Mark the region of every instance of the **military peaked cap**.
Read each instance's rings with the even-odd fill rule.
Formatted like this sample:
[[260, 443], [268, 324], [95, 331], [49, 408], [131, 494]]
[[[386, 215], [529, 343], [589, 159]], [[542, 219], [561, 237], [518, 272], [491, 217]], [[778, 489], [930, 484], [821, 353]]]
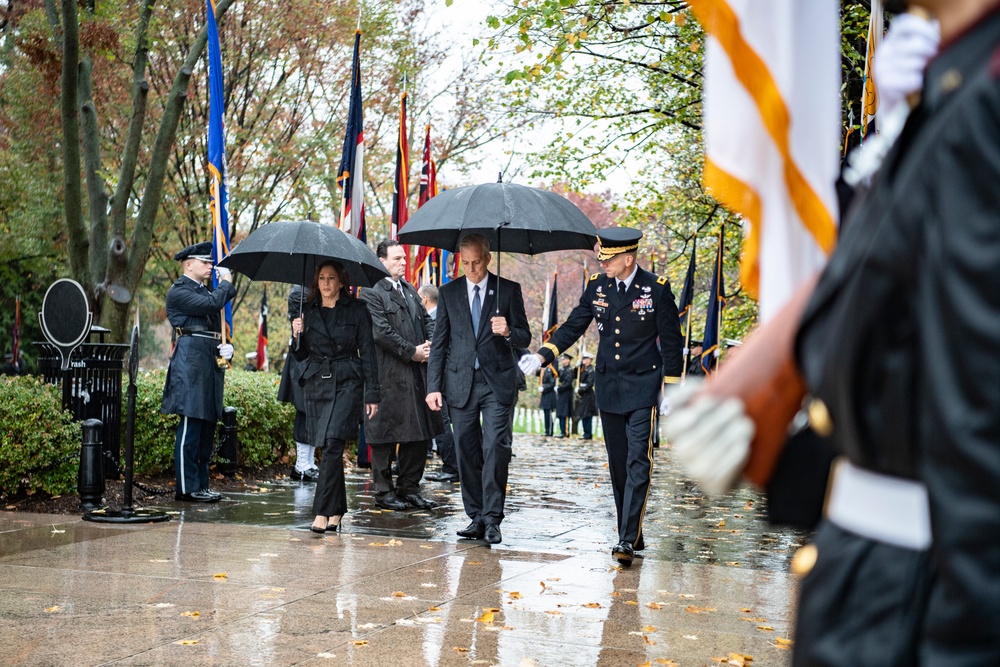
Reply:
[[196, 259], [204, 261], [211, 261], [212, 243], [207, 241], [185, 247], [174, 256], [174, 260], [181, 261], [188, 259]]
[[644, 236], [641, 231], [626, 227], [612, 227], [597, 231], [599, 247], [597, 258], [600, 261], [606, 261], [619, 254], [638, 250], [638, 241]]

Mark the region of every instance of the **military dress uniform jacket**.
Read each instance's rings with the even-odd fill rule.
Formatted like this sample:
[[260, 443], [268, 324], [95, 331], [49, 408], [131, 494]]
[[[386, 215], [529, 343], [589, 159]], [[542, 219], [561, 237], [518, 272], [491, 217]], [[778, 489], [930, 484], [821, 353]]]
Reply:
[[597, 403], [602, 411], [619, 414], [625, 414], [658, 404], [662, 382], [677, 383], [681, 374], [683, 342], [676, 303], [667, 280], [639, 267], [624, 300], [619, 300], [615, 279], [600, 273], [591, 276], [578, 304], [538, 352], [550, 363], [580, 338], [594, 319], [598, 325], [599, 341], [595, 363]]
[[[473, 332], [467, 283], [467, 278], [463, 276], [440, 287], [438, 306], [428, 368], [428, 392], [442, 392], [449, 405], [460, 409], [468, 402], [472, 387], [475, 362], [478, 356], [481, 371], [493, 393], [501, 405], [513, 405], [517, 400], [518, 376], [515, 353], [515, 348], [526, 348], [530, 343], [531, 335], [519, 283], [489, 274], [480, 317], [479, 332]], [[509, 339], [492, 333], [490, 319], [498, 314], [497, 300], [499, 296], [499, 315], [505, 317], [510, 331]]]
[[1000, 113], [1000, 10], [995, 10], [942, 51], [927, 67], [921, 99], [844, 234], [807, 307], [796, 342], [796, 357], [810, 392], [825, 403], [832, 419], [833, 444], [857, 465], [883, 473], [920, 480], [928, 487], [931, 520], [930, 591], [920, 624], [929, 647], [919, 664], [987, 664], [959, 659], [958, 654], [1000, 657], [1000, 351]]
[[304, 387], [309, 433], [315, 446], [322, 446], [328, 439], [356, 440], [363, 415], [363, 404], [381, 402], [378, 371], [372, 335], [372, 322], [366, 305], [352, 296], [341, 294], [333, 311], [334, 326], [328, 329], [318, 300], [305, 305], [301, 345], [294, 355], [302, 363], [295, 370], [296, 375], [292, 379]]
[[366, 442], [373, 444], [381, 444], [430, 440], [445, 430], [439, 412], [430, 411], [426, 403], [426, 363], [411, 361], [416, 347], [431, 339], [435, 324], [423, 306], [415, 289], [404, 281], [400, 281], [406, 299], [394, 288], [391, 281], [384, 279], [377, 282], [374, 287], [361, 289], [360, 299], [367, 304], [372, 320], [382, 399], [379, 411], [374, 418], [367, 421], [365, 427]]
[[556, 401], [556, 415], [561, 418], [572, 416], [574, 400], [573, 400], [576, 372], [573, 367], [569, 366], [564, 368], [560, 368], [558, 372], [558, 389]]
[[167, 317], [172, 327], [180, 330], [168, 367], [161, 407], [161, 412], [214, 422], [221, 418], [223, 408], [224, 370], [217, 365], [218, 347], [221, 343], [221, 329], [220, 310], [235, 296], [236, 290], [230, 281], [224, 281], [213, 291], [186, 276], [182, 276], [169, 288], [166, 300]]
[[556, 394], [555, 390], [556, 384], [556, 375], [554, 370], [550, 366], [542, 370], [541, 384], [540, 409], [545, 410], [554, 410], [556, 407]]

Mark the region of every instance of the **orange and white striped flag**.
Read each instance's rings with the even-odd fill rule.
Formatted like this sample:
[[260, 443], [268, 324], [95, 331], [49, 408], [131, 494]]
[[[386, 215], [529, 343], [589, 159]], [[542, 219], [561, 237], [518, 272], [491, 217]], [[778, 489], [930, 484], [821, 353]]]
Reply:
[[763, 4], [749, 0], [690, 0], [690, 7], [708, 34], [704, 112], [706, 151], [704, 179], [706, 186], [723, 205], [742, 216], [749, 229], [743, 245], [741, 277], [743, 286], [759, 300], [762, 321], [778, 312], [799, 285], [821, 268], [836, 242], [837, 211], [835, 185], [838, 169], [840, 130], [840, 99], [839, 8], [836, 0], [772, 0]]

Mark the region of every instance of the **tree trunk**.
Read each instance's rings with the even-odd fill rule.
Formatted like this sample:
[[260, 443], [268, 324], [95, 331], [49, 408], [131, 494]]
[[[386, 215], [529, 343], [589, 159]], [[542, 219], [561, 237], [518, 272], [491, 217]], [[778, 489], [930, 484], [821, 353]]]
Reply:
[[82, 219], [81, 167], [78, 95], [79, 39], [77, 4], [75, 0], [62, 0], [63, 29], [62, 34], [63, 50], [61, 104], [63, 137], [64, 213], [69, 239], [69, 250], [70, 266], [72, 277], [87, 288], [93, 285], [89, 279], [88, 256], [89, 241]]

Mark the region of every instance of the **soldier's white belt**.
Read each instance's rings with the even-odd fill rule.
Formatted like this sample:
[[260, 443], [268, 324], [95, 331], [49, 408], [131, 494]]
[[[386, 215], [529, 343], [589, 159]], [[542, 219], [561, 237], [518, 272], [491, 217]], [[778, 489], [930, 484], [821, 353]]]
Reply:
[[927, 489], [922, 483], [897, 477], [880, 474], [860, 468], [841, 458], [834, 465], [825, 511], [827, 519], [844, 530], [872, 540], [911, 550], [926, 550], [931, 544], [931, 530]]

